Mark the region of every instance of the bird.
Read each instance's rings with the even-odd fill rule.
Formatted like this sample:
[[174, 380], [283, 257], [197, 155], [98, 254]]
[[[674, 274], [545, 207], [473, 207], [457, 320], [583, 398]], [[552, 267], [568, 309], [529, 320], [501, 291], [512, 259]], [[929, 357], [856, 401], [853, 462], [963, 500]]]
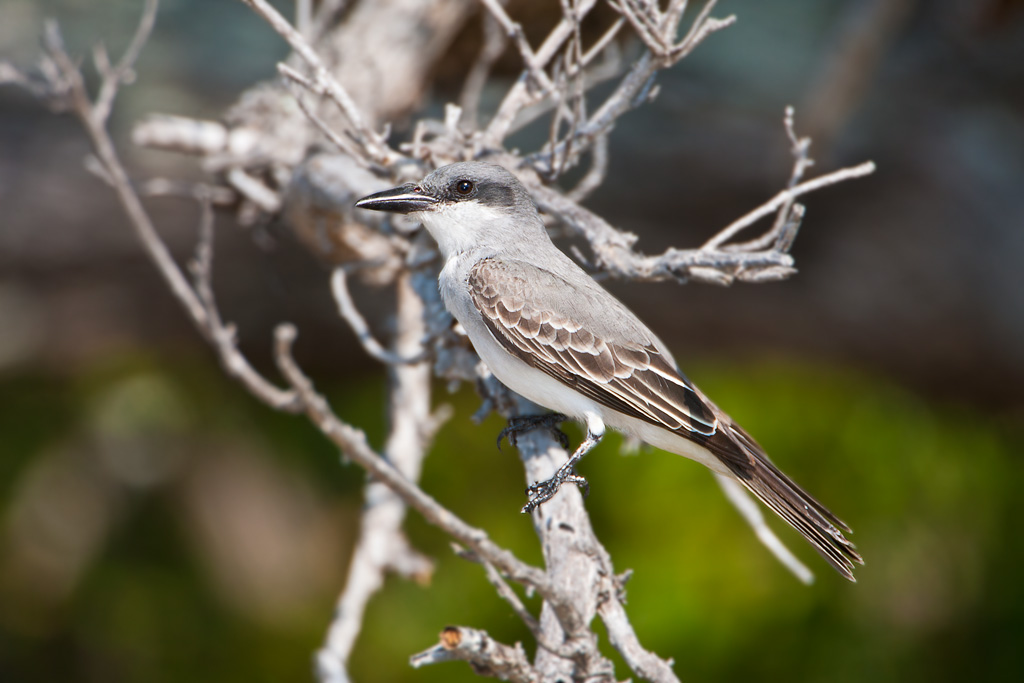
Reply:
[[667, 347], [638, 317], [553, 244], [528, 189], [507, 168], [482, 161], [465, 161], [439, 167], [420, 180], [366, 196], [355, 203], [358, 208], [409, 215], [420, 222], [436, 242], [444, 263], [437, 280], [444, 305], [463, 328], [477, 353], [499, 382], [538, 405], [583, 423], [587, 436], [552, 478], [529, 486], [526, 513], [552, 498], [563, 483], [587, 484], [574, 470], [578, 463], [611, 428], [663, 450], [695, 460], [717, 474], [737, 481], [802, 535], [840, 575], [854, 582], [853, 568], [864, 560], [844, 534], [851, 528], [775, 466], [762, 447], [680, 371]]

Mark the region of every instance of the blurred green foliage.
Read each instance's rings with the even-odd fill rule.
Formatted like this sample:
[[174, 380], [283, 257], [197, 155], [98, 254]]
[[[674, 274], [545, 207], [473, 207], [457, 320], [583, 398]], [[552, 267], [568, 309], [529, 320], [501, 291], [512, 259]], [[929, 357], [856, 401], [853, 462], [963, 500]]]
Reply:
[[[356, 527], [363, 474], [339, 462], [338, 455], [303, 419], [270, 412], [225, 379], [206, 358], [194, 364], [139, 357], [92, 369], [74, 378], [9, 375], [0, 380], [0, 532], [0, 681], [306, 681], [332, 610]], [[793, 532], [773, 524], [818, 576], [812, 587], [801, 586], [760, 546], [703, 468], [661, 451], [622, 455], [622, 440], [611, 436], [581, 467], [593, 486], [587, 505], [619, 571], [632, 567], [628, 608], [642, 643], [671, 659], [682, 680], [905, 681], [1011, 680], [1022, 670], [1022, 596], [1015, 525], [1024, 513], [1018, 494], [1024, 433], [1019, 415], [992, 415], [972, 406], [931, 403], [883, 380], [838, 369], [782, 362], [736, 367], [699, 366], [693, 379], [761, 441], [779, 464], [855, 528], [854, 538], [867, 561], [855, 586], [837, 577]], [[358, 681], [476, 681], [468, 666], [453, 664], [413, 671], [407, 656], [429, 646], [447, 623], [483, 627], [499, 640], [533, 646], [526, 631], [488, 585], [480, 568], [453, 556], [446, 537], [413, 514], [406, 526], [413, 543], [438, 561], [429, 587], [393, 578], [371, 604], [351, 672]], [[513, 450], [496, 451], [497, 417], [475, 426], [466, 418], [477, 406], [471, 391], [437, 397], [454, 403], [457, 416], [445, 426], [425, 467], [423, 485], [433, 496], [530, 562], [541, 561], [529, 519], [517, 512], [522, 500], [522, 471]], [[225, 582], [217, 561], [259, 565], [260, 554], [221, 536], [227, 556], [203, 541], [203, 525], [231, 515], [230, 504], [249, 467], [268, 472], [297, 501], [296, 534], [319, 528], [312, 545], [337, 549], [307, 563], [286, 553], [277, 559], [285, 576], [311, 576], [308, 589], [294, 591], [288, 579], [245, 588], [247, 570]], [[385, 434], [383, 379], [372, 376], [324, 387], [340, 415], [365, 429], [377, 445]], [[202, 481], [215, 461], [232, 467], [212, 491], [224, 508], [202, 518]], [[91, 546], [45, 540], [59, 522], [72, 530], [69, 539], [94, 538]], [[83, 490], [93, 491], [69, 518], [46, 521]], [[275, 548], [274, 524], [254, 533]], [[69, 493], [46, 503], [56, 481]]]

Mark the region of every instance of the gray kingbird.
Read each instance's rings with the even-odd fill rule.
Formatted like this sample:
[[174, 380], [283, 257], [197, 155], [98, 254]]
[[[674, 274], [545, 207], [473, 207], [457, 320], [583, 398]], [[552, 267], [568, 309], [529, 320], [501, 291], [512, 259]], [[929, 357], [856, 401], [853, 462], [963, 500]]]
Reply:
[[482, 162], [461, 162], [439, 168], [419, 182], [372, 194], [356, 202], [355, 207], [415, 215], [436, 241], [445, 262], [438, 279], [446, 307], [461, 324], [479, 355], [503, 384], [535, 403], [585, 423], [587, 438], [551, 479], [530, 486], [526, 512], [549, 500], [564, 482], [586, 484], [573, 470], [580, 459], [600, 441], [607, 426], [664, 450], [696, 460], [718, 474], [735, 479], [804, 536], [839, 573], [853, 582], [854, 563], [864, 564], [854, 546], [842, 534], [850, 528], [785, 475], [769, 459], [759, 444], [712, 402], [679, 371], [668, 349], [636, 316], [553, 244], [527, 190], [507, 169]]

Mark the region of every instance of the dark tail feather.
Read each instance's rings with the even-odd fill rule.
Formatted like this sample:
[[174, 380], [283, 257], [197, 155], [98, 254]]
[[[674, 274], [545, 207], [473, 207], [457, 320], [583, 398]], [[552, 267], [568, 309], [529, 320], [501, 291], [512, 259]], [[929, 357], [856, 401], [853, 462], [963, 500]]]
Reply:
[[803, 535], [838, 572], [850, 581], [856, 581], [853, 572], [855, 564], [864, 564], [854, 545], [843, 536], [843, 531], [852, 532], [848, 526], [778, 469], [769, 459], [761, 447], [741, 428], [723, 421], [721, 430], [705, 442], [705, 446], [720, 457], [737, 479], [762, 502]]

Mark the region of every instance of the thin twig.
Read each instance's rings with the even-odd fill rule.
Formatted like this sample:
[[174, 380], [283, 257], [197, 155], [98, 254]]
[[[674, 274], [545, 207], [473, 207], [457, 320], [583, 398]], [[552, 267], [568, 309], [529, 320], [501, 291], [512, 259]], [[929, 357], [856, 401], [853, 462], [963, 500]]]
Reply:
[[[506, 95], [483, 135], [484, 146], [498, 148], [507, 135], [517, 114], [525, 107], [535, 102], [535, 98], [527, 89], [526, 70], [524, 74]], [[544, 69], [561, 48], [565, 41], [572, 35], [575, 25], [585, 17], [596, 4], [596, 0], [581, 0], [578, 4], [573, 18], [563, 17], [535, 53], [535, 67]]]
[[363, 432], [339, 419], [330, 408], [323, 396], [316, 392], [311, 380], [302, 372], [293, 358], [291, 349], [297, 336], [297, 330], [291, 324], [281, 324], [275, 331], [275, 359], [281, 372], [296, 392], [303, 410], [320, 431], [338, 447], [347, 457], [368, 471], [370, 475], [386, 484], [430, 523], [440, 528], [506, 573], [513, 580], [535, 589], [544, 597], [558, 601], [559, 597], [552, 589], [544, 571], [520, 561], [513, 553], [494, 544], [485, 531], [471, 526], [452, 513], [406, 478], [392, 465], [371, 449]]
[[652, 53], [659, 56], [667, 55], [671, 46], [665, 42], [657, 28], [657, 23], [643, 7], [638, 7], [636, 3], [629, 0], [623, 0], [610, 3], [613, 8], [620, 12], [625, 19], [631, 24], [634, 30]]
[[366, 124], [359, 110], [345, 89], [328, 70], [311, 46], [293, 26], [265, 0], [241, 0], [261, 16], [275, 31], [285, 39], [295, 52], [303, 59], [313, 72], [312, 89], [316, 94], [325, 95], [336, 104], [352, 129], [354, 137], [370, 159], [385, 166], [399, 159], [402, 156], [390, 148], [383, 137]]
[[469, 130], [477, 130], [480, 118], [480, 103], [483, 90], [494, 64], [505, 51], [507, 44], [507, 34], [503, 31], [500, 22], [489, 12], [483, 16], [483, 45], [477, 58], [464, 81], [459, 103], [464, 113], [463, 120]]
[[225, 177], [231, 186], [265, 212], [272, 214], [278, 212], [282, 205], [282, 201], [278, 193], [269, 187], [261, 180], [252, 175], [239, 166], [235, 166], [228, 169]]
[[[599, 55], [606, 49], [625, 24], [625, 19], [620, 17], [608, 29], [583, 56], [577, 68], [583, 68], [587, 66]], [[574, 72], [570, 71], [570, 75], [576, 75]]]
[[215, 206], [229, 206], [238, 200], [238, 193], [225, 186], [183, 181], [160, 177], [155, 177], [134, 183], [135, 190], [143, 197], [169, 197], [195, 199], [202, 198]]
[[[93, 146], [95, 154], [104, 171], [104, 175], [116, 193], [140, 242], [173, 293], [201, 333], [211, 341], [226, 372], [238, 380], [255, 396], [272, 407], [287, 411], [296, 409], [294, 392], [279, 389], [257, 372], [237, 349], [232, 328], [225, 326], [206, 308], [201, 297], [189, 283], [162, 240], [133, 187], [106, 129], [104, 117], [97, 115], [78, 67], [67, 54], [58, 26], [50, 21], [44, 34], [44, 46], [53, 66], [51, 73], [56, 80], [53, 84], [55, 92], [65, 98], [65, 106], [73, 112], [82, 124]], [[132, 68], [134, 62], [121, 58], [117, 69], [101, 74], [100, 92], [106, 92], [107, 107], [113, 106], [122, 74]], [[134, 57], [138, 55], [139, 36], [147, 35], [156, 9], [156, 2], [148, 2], [145, 8], [139, 26], [126, 54]]]
[[[791, 246], [805, 211], [805, 207], [795, 202], [795, 197], [789, 197], [778, 209], [776, 219], [770, 229], [756, 238], [743, 242], [730, 244], [723, 248], [730, 251], [755, 251], [767, 248], [772, 245], [778, 251], [787, 252]], [[787, 188], [792, 189], [801, 181], [807, 168], [814, 164], [814, 160], [809, 157], [811, 138], [797, 138], [794, 127], [794, 108], [787, 105], [784, 115], [784, 127], [790, 146], [794, 162]]]
[[581, 202], [602, 184], [607, 174], [609, 157], [608, 150], [608, 135], [600, 135], [591, 147], [591, 163], [587, 172], [575, 187], [565, 195], [574, 202]]
[[404, 357], [387, 350], [374, 338], [365, 320], [354, 303], [348, 288], [346, 270], [340, 266], [334, 270], [331, 279], [331, 289], [340, 315], [349, 325], [356, 334], [365, 351], [373, 358], [385, 364], [415, 364], [421, 362], [427, 358], [428, 354], [425, 349], [410, 357]]
[[[791, 153], [794, 159], [794, 164], [787, 187], [791, 189], [801, 181], [807, 169], [813, 165], [814, 161], [809, 155], [811, 141], [809, 137], [800, 138], [796, 135], [794, 125], [794, 110], [793, 106], [787, 106], [784, 113], [784, 127], [791, 146]], [[795, 198], [791, 198], [779, 208], [776, 219], [771, 230], [764, 237], [770, 240], [792, 221], [792, 209]]]
[[536, 618], [532, 615], [512, 589], [491, 563], [482, 562], [488, 580], [496, 590], [499, 596], [507, 602], [514, 612], [534, 635], [538, 637], [542, 635], [540, 625]]
[[658, 683], [679, 683], [679, 679], [672, 670], [672, 661], [663, 659], [642, 647], [621, 600], [615, 598], [604, 600], [598, 607], [598, 612], [607, 631], [610, 642], [623, 657], [632, 671], [641, 678]]
[[513, 611], [524, 623], [536, 639], [538, 646], [558, 656], [569, 659], [573, 658], [578, 652], [574, 649], [561, 644], [549, 642], [545, 635], [540, 623], [528, 610], [508, 583], [504, 579], [494, 566], [485, 561], [481, 561], [488, 580], [496, 590], [497, 594], [509, 604]]
[[717, 4], [717, 0], [708, 0], [702, 8], [693, 22], [687, 34], [673, 49], [672, 59], [676, 61], [683, 58], [693, 51], [704, 39], [712, 33], [734, 23], [736, 19], [733, 14], [723, 19], [714, 19], [710, 15]]
[[538, 683], [541, 679], [539, 672], [531, 666], [521, 645], [510, 646], [499, 642], [482, 630], [458, 626], [449, 626], [441, 633], [439, 644], [410, 658], [410, 665], [416, 669], [426, 665], [459, 660], [472, 664], [475, 674], [494, 677], [514, 683]]
[[544, 70], [544, 65], [533, 51], [525, 37], [521, 26], [517, 23], [512, 21], [497, 0], [480, 0], [491, 15], [497, 20], [508, 36], [512, 38], [522, 57], [526, 71], [532, 81], [536, 83], [542, 93], [551, 93], [555, 91], [554, 85]]
[[854, 178], [863, 177], [874, 172], [876, 167], [873, 162], [869, 161], [854, 166], [841, 169], [783, 190], [770, 200], [752, 211], [731, 223], [702, 245], [699, 249], [706, 250], [715, 249], [734, 237], [738, 233], [761, 218], [772, 213], [785, 203], [801, 195]]
[[132, 81], [134, 65], [150, 35], [154, 26], [158, 4], [157, 0], [146, 0], [139, 25], [128, 47], [115, 67], [109, 68], [109, 60], [104, 59], [104, 67], [98, 61], [96, 65], [102, 79], [100, 88], [93, 107], [92, 115], [96, 125], [103, 126], [109, 117], [113, 103], [120, 85]]
[[[391, 571], [421, 583], [429, 582], [434, 562], [412, 548], [401, 529], [407, 508], [401, 498], [384, 483], [372, 480], [365, 488], [365, 502], [360, 522], [359, 538], [352, 556], [347, 577], [323, 645], [316, 657], [318, 676], [321, 683], [346, 683], [348, 663], [363, 625], [365, 609], [372, 596], [383, 586], [386, 572]], [[384, 457], [414, 483], [419, 479], [423, 461], [438, 425], [437, 416], [430, 413], [431, 393], [431, 369], [427, 363], [412, 366], [393, 366], [389, 368], [390, 387], [388, 407], [389, 419], [389, 435], [384, 447]], [[426, 331], [424, 303], [411, 286], [412, 277], [407, 270], [396, 281], [396, 328], [393, 346], [395, 355], [414, 353], [421, 347]]]
[[304, 76], [284, 63], [279, 63], [277, 66], [278, 72], [284, 76], [293, 96], [308, 119], [343, 153], [360, 162], [365, 162], [365, 157], [358, 149], [356, 143], [339, 134], [322, 120], [319, 116], [307, 103], [301, 93], [296, 91], [296, 86], [301, 86], [316, 93], [316, 85]]
[[732, 16], [721, 19], [710, 18], [709, 14], [714, 5], [712, 0], [699, 15], [686, 39], [667, 56], [650, 51], [641, 56], [622, 80], [614, 92], [609, 96], [586, 122], [579, 125], [575, 134], [547, 151], [529, 156], [531, 164], [546, 174], [550, 174], [555, 160], [565, 156], [572, 147], [577, 155], [587, 150], [596, 138], [607, 133], [622, 114], [644, 103], [652, 91], [654, 75], [661, 69], [675, 63], [686, 56], [709, 35], [734, 23], [736, 17]]
[[766, 523], [763, 513], [757, 503], [737, 481], [731, 478], [716, 474], [715, 477], [727, 498], [740, 513], [754, 531], [759, 541], [778, 559], [780, 563], [803, 583], [808, 584], [812, 583], [814, 579], [813, 573], [791, 552]]

